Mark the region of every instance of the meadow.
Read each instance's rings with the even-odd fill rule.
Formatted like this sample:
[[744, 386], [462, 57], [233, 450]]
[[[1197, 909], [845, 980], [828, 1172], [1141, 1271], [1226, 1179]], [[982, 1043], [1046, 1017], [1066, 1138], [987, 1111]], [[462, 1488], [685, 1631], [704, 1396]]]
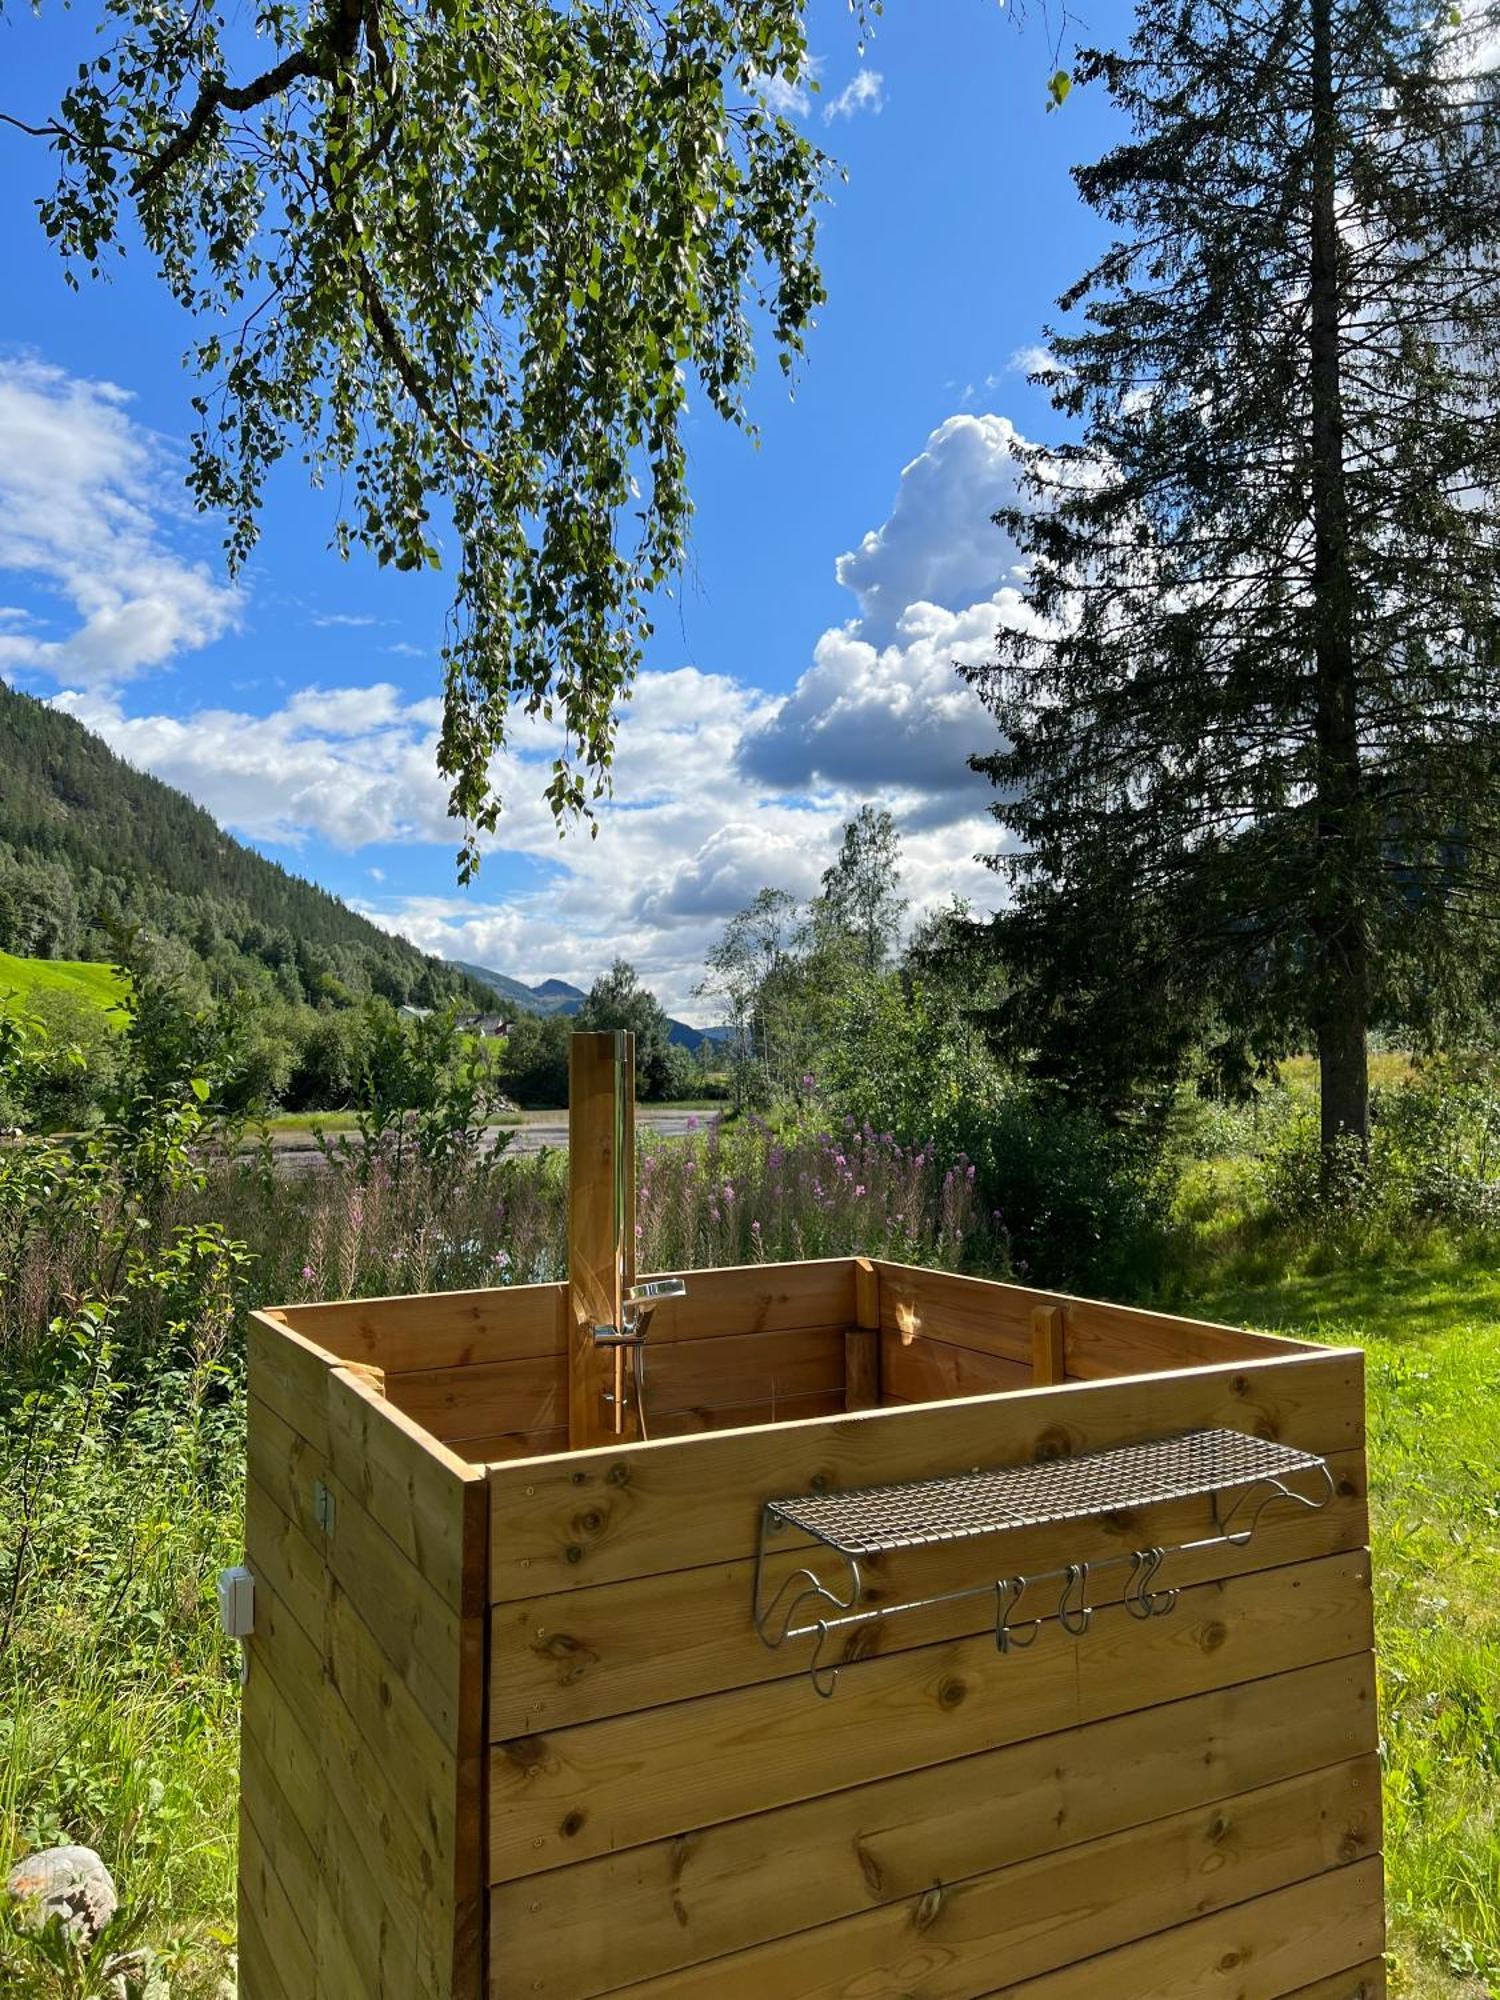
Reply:
[[[164, 1992], [204, 2000], [232, 1991], [237, 1662], [212, 1616], [213, 1574], [240, 1554], [241, 1390], [233, 1312], [253, 1301], [548, 1280], [562, 1271], [565, 1190], [560, 1159], [402, 1164], [350, 1153], [313, 1181], [282, 1181], [264, 1162], [185, 1165], [153, 1225], [168, 1248], [221, 1221], [248, 1246], [248, 1262], [226, 1261], [211, 1231], [201, 1244], [212, 1310], [189, 1327], [182, 1305], [132, 1306], [113, 1327], [119, 1385], [85, 1375], [88, 1395], [10, 1407], [0, 1459], [1, 1552], [24, 1530], [27, 1561], [0, 1568], [0, 1859], [66, 1837], [99, 1847], [156, 1955]], [[1150, 1298], [1207, 1317], [1366, 1345], [1370, 1367], [1372, 1486], [1381, 1659], [1394, 1992], [1405, 2000], [1477, 2000], [1500, 1993], [1500, 1241], [1483, 1222], [1422, 1219], [1388, 1191], [1332, 1225], [1292, 1199], [1306, 1089], [1297, 1078], [1247, 1113], [1194, 1112], [1181, 1120], [1175, 1200], [1149, 1253]], [[1003, 1273], [1010, 1252], [1003, 1222], [980, 1199], [971, 1167], [856, 1126], [788, 1132], [749, 1118], [643, 1151], [639, 1259], [643, 1269], [864, 1251]], [[35, 1350], [47, 1306], [87, 1277], [90, 1215], [55, 1216], [0, 1290], [0, 1352]], [[88, 2000], [96, 1989], [40, 1965], [24, 1939], [0, 1925], [0, 1992]], [[149, 1395], [123, 1387], [147, 1350], [155, 1356]], [[155, 1274], [179, 1269], [159, 1249]]]
[[100, 1011], [116, 1029], [123, 1027], [124, 1017], [116, 1011], [125, 989], [125, 979], [116, 966], [104, 963], [19, 957], [0, 950], [0, 1011], [34, 1016], [39, 996], [61, 995]]

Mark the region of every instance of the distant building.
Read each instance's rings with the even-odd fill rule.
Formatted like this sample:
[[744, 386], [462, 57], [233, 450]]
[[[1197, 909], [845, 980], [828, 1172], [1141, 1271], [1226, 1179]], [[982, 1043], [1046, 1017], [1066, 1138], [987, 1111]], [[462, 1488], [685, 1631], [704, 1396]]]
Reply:
[[422, 1020], [430, 1017], [433, 1011], [431, 1008], [423, 1007], [410, 1003], [404, 1003], [397, 1008], [398, 1016], [403, 1019], [412, 1020]]
[[457, 1024], [461, 1031], [484, 1039], [502, 1038], [509, 1034], [510, 1025], [506, 1017], [498, 1014], [474, 1014], [460, 1017]]

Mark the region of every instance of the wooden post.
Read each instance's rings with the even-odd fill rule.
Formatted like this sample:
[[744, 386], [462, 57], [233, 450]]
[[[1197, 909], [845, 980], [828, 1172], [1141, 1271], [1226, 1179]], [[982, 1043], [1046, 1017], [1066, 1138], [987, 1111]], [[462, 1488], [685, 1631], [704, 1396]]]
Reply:
[[1033, 1381], [1036, 1386], [1051, 1386], [1063, 1384], [1066, 1380], [1065, 1335], [1065, 1312], [1060, 1306], [1038, 1306], [1032, 1313], [1033, 1356]]
[[575, 1032], [570, 1041], [569, 1169], [569, 1445], [574, 1450], [638, 1437], [639, 1427], [628, 1355], [620, 1348], [600, 1348], [594, 1335], [596, 1326], [622, 1327], [623, 1292], [635, 1281], [634, 1035], [622, 1032]]
[[861, 1257], [854, 1260], [855, 1322], [845, 1333], [845, 1408], [851, 1411], [879, 1408], [881, 1400], [879, 1275], [871, 1260]]

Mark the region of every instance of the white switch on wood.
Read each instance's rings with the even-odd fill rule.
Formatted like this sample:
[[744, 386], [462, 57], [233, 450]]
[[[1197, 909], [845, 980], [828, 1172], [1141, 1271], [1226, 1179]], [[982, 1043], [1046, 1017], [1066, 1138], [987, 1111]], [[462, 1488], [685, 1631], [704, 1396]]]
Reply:
[[217, 1589], [221, 1625], [228, 1638], [244, 1640], [252, 1634], [254, 1627], [254, 1576], [247, 1567], [239, 1566], [220, 1572]]

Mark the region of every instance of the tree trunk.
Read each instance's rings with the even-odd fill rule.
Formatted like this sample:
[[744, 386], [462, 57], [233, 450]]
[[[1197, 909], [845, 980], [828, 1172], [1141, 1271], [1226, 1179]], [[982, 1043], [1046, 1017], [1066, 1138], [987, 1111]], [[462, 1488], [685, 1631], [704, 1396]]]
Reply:
[[1309, 317], [1316, 773], [1316, 843], [1313, 884], [1314, 1006], [1321, 1089], [1321, 1136], [1325, 1169], [1332, 1166], [1337, 1148], [1352, 1138], [1364, 1152], [1369, 1136], [1367, 1036], [1370, 1009], [1368, 943], [1362, 893], [1365, 828], [1353, 635], [1355, 610], [1345, 458], [1341, 339], [1340, 250], [1337, 209], [1338, 117], [1333, 69], [1332, 0], [1310, 0], [1312, 33], [1311, 180], [1312, 203]]

